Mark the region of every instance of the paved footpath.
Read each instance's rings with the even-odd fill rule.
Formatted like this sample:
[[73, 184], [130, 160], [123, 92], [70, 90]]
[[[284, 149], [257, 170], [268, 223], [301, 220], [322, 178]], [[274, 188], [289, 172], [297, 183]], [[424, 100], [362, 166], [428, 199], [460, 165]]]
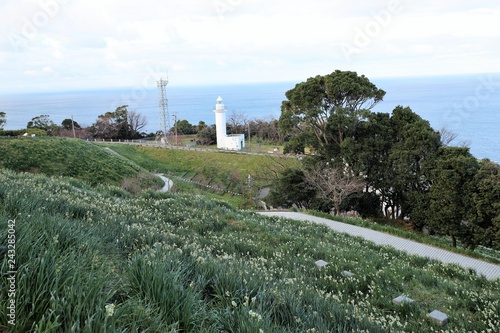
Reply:
[[162, 189], [159, 191], [164, 192], [168, 192], [172, 188], [173, 184], [172, 180], [171, 180], [167, 178], [162, 174], [155, 174], [159, 177], [164, 181], [164, 185]]
[[466, 269], [470, 268], [474, 270], [480, 275], [484, 275], [487, 279], [491, 280], [500, 278], [500, 265], [493, 264], [441, 249], [428, 245], [423, 244], [377, 231], [348, 224], [301, 213], [291, 212], [280, 212], [267, 211], [259, 213], [268, 216], [276, 216], [299, 220], [304, 220], [326, 225], [334, 230], [356, 236], [362, 237], [379, 245], [385, 245], [390, 246], [408, 253], [437, 260], [446, 263], [451, 263], [456, 264]]

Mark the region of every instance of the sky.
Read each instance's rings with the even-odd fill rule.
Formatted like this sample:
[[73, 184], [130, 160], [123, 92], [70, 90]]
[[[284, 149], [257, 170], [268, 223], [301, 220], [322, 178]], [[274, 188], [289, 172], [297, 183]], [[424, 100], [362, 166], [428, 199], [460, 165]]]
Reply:
[[168, 77], [169, 84], [178, 86], [287, 81], [301, 82], [312, 76], [328, 74], [337, 69], [355, 71], [370, 78], [500, 72], [500, 1], [444, 0], [440, 1], [386, 0], [181, 0], [0, 0], [0, 93], [77, 90], [142, 86], [146, 88], [156, 87], [156, 80]]

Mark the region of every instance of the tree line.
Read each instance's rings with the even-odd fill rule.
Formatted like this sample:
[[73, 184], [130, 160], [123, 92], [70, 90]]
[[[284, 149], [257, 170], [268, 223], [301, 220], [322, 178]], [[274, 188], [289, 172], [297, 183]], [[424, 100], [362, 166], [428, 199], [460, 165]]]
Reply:
[[3, 127], [6, 123], [7, 119], [5, 112], [0, 113], [0, 135], [9, 136], [19, 136], [27, 133], [31, 135], [46, 136], [51, 136], [74, 137], [85, 139], [93, 138], [108, 139], [134, 139], [143, 137], [148, 135], [140, 131], [147, 125], [147, 118], [137, 112], [127, 110], [127, 105], [118, 107], [115, 111], [99, 115], [95, 123], [88, 127], [82, 126], [71, 118], [64, 119], [60, 125], [55, 124], [52, 120], [49, 115], [40, 115], [32, 118], [27, 124], [25, 129], [4, 131]]
[[[3, 128], [7, 121], [7, 116], [5, 112], [0, 112], [0, 135], [7, 136], [20, 136], [26, 133], [31, 135], [73, 137], [84, 139], [129, 140], [151, 137], [156, 138], [163, 134], [159, 131], [152, 133], [147, 133], [143, 131], [147, 124], [147, 118], [138, 112], [129, 110], [127, 105], [117, 107], [115, 111], [110, 111], [98, 116], [96, 121], [91, 126], [83, 126], [72, 119], [64, 119], [60, 125], [55, 124], [48, 115], [40, 115], [32, 118], [27, 124], [26, 129], [4, 131]], [[278, 120], [271, 118], [267, 120], [261, 119], [249, 120], [242, 112], [232, 111], [227, 124], [227, 133], [244, 133], [259, 141], [279, 144], [283, 142], [283, 138], [279, 129]], [[204, 145], [216, 144], [216, 130], [215, 125], [208, 125], [201, 120], [196, 126], [191, 124], [186, 120], [177, 120], [167, 134], [195, 135], [197, 144]]]
[[412, 111], [410, 107], [396, 106], [391, 113], [373, 112], [373, 107], [383, 99], [385, 92], [377, 87], [364, 76], [354, 72], [338, 70], [328, 75], [312, 77], [286, 92], [286, 100], [282, 103], [279, 127], [286, 140], [284, 151], [290, 153], [308, 153], [299, 169], [285, 169], [273, 184], [269, 200], [275, 206], [293, 206], [334, 212], [355, 211], [364, 216], [383, 216], [395, 219], [408, 219], [414, 228], [421, 230], [425, 227], [433, 232], [449, 236], [454, 247], [459, 240], [464, 247], [473, 249], [480, 244], [499, 249], [500, 236], [500, 165], [487, 159], [477, 160], [465, 145], [451, 146], [455, 135], [444, 129], [436, 132], [428, 122]]

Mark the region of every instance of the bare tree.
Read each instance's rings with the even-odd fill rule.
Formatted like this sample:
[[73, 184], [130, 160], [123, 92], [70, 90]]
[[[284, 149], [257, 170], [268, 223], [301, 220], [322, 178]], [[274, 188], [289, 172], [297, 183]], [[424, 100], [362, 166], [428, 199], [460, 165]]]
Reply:
[[443, 146], [447, 146], [458, 137], [458, 134], [448, 129], [448, 128], [444, 126], [442, 127], [441, 127], [439, 131], [441, 139], [441, 143]]
[[130, 129], [132, 138], [133, 137], [134, 138], [138, 137], [141, 130], [146, 126], [148, 122], [146, 117], [143, 115], [135, 111], [129, 111], [128, 114], [128, 122]]
[[241, 112], [233, 110], [230, 115], [229, 120], [229, 125], [230, 129], [233, 134], [239, 133], [243, 133], [243, 132], [248, 121], [246, 117], [243, 112]]
[[[444, 126], [440, 128], [439, 132], [441, 139], [441, 144], [444, 146], [449, 146], [458, 136], [458, 134], [448, 129], [448, 128]], [[471, 143], [469, 140], [463, 140], [457, 143], [456, 146], [461, 147], [470, 147]]]
[[305, 173], [306, 182], [316, 189], [317, 196], [331, 201], [335, 209], [335, 214], [340, 214], [340, 205], [343, 199], [344, 199], [351, 194], [362, 191], [364, 187], [365, 183], [362, 177], [352, 175], [339, 168], [333, 168], [328, 166], [323, 168], [319, 166]]

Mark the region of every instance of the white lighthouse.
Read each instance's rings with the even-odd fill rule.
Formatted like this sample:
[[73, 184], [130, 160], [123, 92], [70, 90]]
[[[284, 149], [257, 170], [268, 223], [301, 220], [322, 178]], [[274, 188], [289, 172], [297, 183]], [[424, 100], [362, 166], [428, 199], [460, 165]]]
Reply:
[[245, 139], [244, 134], [233, 134], [228, 136], [226, 133], [226, 110], [223, 103], [223, 99], [219, 96], [216, 101], [216, 103], [214, 111], [216, 119], [216, 128], [217, 144], [217, 148], [221, 149], [232, 150], [241, 150], [245, 145]]
[[216, 119], [216, 131], [218, 148], [222, 148], [220, 146], [224, 140], [225, 137], [227, 136], [226, 131], [226, 112], [223, 102], [222, 104], [223, 99], [219, 96], [217, 99], [216, 104], [214, 111]]

